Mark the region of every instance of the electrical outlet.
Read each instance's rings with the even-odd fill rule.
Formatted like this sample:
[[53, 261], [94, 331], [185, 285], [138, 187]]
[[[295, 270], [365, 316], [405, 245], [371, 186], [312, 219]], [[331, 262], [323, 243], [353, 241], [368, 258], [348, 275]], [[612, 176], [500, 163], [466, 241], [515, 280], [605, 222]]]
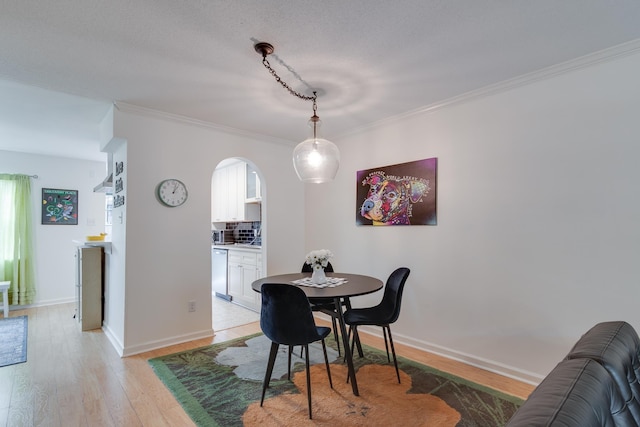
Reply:
[[189, 301], [188, 304], [188, 311], [191, 312], [195, 312], [196, 310], [196, 301]]

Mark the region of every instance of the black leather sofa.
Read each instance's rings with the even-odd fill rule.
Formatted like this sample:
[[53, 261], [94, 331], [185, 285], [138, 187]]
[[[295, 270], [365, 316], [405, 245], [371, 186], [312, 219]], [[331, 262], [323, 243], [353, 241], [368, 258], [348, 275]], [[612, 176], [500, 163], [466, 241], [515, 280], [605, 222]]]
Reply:
[[631, 325], [623, 321], [599, 323], [584, 334], [567, 355], [543, 380], [509, 421], [506, 427], [534, 427], [543, 426], [584, 427], [598, 426], [615, 427], [640, 427], [640, 339]]

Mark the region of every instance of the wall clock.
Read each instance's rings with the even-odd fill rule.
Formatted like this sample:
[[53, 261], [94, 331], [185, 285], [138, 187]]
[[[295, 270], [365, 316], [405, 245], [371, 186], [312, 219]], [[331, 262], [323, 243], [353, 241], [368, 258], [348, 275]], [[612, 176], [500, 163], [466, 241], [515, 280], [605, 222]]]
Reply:
[[157, 188], [157, 196], [160, 202], [166, 206], [171, 207], [176, 207], [185, 203], [188, 196], [188, 192], [184, 183], [176, 179], [167, 179], [160, 182]]

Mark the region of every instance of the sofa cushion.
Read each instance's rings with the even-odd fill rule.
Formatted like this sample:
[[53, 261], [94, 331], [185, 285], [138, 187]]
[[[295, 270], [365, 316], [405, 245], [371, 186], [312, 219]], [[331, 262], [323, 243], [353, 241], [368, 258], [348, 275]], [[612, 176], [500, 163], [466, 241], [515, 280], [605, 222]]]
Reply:
[[640, 345], [640, 340], [636, 332], [631, 325], [622, 321], [606, 322], [597, 324], [583, 335], [574, 346], [567, 356], [567, 359], [588, 358], [600, 363], [609, 373], [618, 387], [622, 397], [627, 403], [628, 407], [636, 422], [640, 426], [640, 363], [639, 359]]
[[589, 359], [575, 359], [561, 361], [542, 382], [536, 388], [507, 424], [508, 427], [562, 426], [567, 427], [638, 427], [629, 411], [610, 375], [599, 363]]

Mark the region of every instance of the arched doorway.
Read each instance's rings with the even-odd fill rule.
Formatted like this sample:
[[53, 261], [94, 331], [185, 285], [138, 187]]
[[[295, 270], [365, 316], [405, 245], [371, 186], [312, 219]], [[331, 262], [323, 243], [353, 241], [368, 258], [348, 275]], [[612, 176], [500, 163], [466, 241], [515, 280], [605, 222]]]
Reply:
[[211, 188], [212, 260], [212, 309], [214, 330], [226, 329], [257, 321], [260, 303], [259, 295], [251, 289], [251, 282], [263, 276], [266, 255], [266, 237], [263, 231], [264, 214], [262, 210], [264, 182], [262, 175], [254, 163], [245, 158], [229, 158], [220, 162], [212, 173]]

